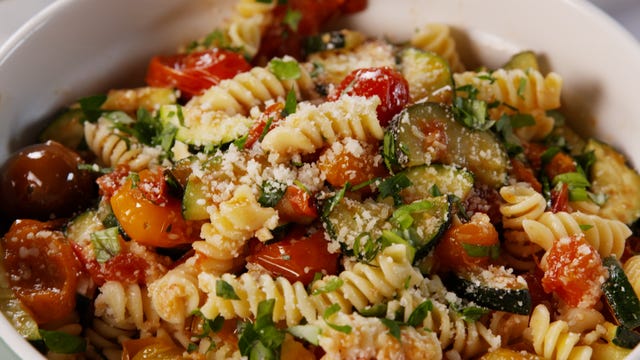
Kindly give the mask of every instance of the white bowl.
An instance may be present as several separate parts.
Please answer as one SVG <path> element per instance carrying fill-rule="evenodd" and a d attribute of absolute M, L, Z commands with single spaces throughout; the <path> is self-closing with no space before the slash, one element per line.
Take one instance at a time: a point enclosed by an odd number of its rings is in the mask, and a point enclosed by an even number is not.
<path fill-rule="evenodd" d="M 621 149 L 636 167 L 640 166 L 640 143 L 635 139 L 640 132 L 640 113 L 635 106 L 640 89 L 640 47 L 633 37 L 591 4 L 581 0 L 494 0 L 490 1 L 464 0 L 370 0 L 369 10 L 348 20 L 351 25 L 368 33 L 398 39 L 406 39 L 417 26 L 429 22 L 444 22 L 453 26 L 464 60 L 475 64 L 499 65 L 517 50 L 531 49 L 543 55 L 549 68 L 564 78 L 563 104 L 571 122 L 583 135 L 595 135 Z M 233 1 L 197 0 L 60 0 L 43 11 L 21 28 L 0 50 L 0 162 L 21 146 L 33 141 L 45 118 L 79 97 L 102 92 L 111 87 L 139 83 L 148 59 L 155 54 L 172 52 L 181 44 L 211 31 L 227 13 Z M 37 359 L 40 355 L 15 333 L 4 317 L 0 317 L 0 336 L 20 358 Z"/>

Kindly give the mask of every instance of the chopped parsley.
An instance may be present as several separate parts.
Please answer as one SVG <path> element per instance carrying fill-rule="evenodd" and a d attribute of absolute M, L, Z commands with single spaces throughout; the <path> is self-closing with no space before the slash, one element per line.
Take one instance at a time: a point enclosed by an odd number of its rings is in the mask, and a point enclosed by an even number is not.
<path fill-rule="evenodd" d="M 297 106 L 297 99 L 296 94 L 293 88 L 287 93 L 285 104 L 282 114 L 285 117 L 294 113 L 295 113 Z"/>
<path fill-rule="evenodd" d="M 235 290 L 232 285 L 225 281 L 220 279 L 219 278 L 216 282 L 216 294 L 217 296 L 225 299 L 234 300 L 240 300 L 240 297 L 236 294 Z"/>
<path fill-rule="evenodd" d="M 400 191 L 412 185 L 410 179 L 404 173 L 400 173 L 383 180 L 378 186 L 380 199 L 383 199 L 391 196 L 396 206 L 402 205 L 403 201 L 400 195 Z"/>
<path fill-rule="evenodd" d="M 81 353 L 85 351 L 87 345 L 85 339 L 79 336 L 72 335 L 61 331 L 52 331 L 41 329 L 39 331 L 41 337 L 48 349 L 55 353 L 64 354 L 70 354 Z"/>
<path fill-rule="evenodd" d="M 323 314 L 323 318 L 326 324 L 330 327 L 335 330 L 346 334 L 350 334 L 352 330 L 351 326 L 347 325 L 340 325 L 330 322 L 329 319 L 335 314 L 341 310 L 340 304 L 334 303 L 325 310 Z"/>
<path fill-rule="evenodd" d="M 467 97 L 455 96 L 453 103 L 453 114 L 455 119 L 464 125 L 469 128 L 483 131 L 487 130 L 493 126 L 494 121 L 488 119 L 488 115 L 487 111 L 488 107 L 486 102 L 476 99 L 478 91 L 476 88 L 471 85 L 467 85 L 456 88 L 456 93 L 461 92 L 466 93 Z"/>
<path fill-rule="evenodd" d="M 279 352 L 285 336 L 284 331 L 277 328 L 272 318 L 275 305 L 275 299 L 262 300 L 258 305 L 256 318 L 254 323 L 246 322 L 240 324 L 240 334 L 238 342 L 238 347 L 242 356 L 247 356 L 249 360 L 268 359 L 275 359 L 279 358 Z"/>
<path fill-rule="evenodd" d="M 97 121 L 104 111 L 101 108 L 107 98 L 107 96 L 103 94 L 99 95 L 91 96 L 79 99 L 78 102 L 82 111 L 84 112 L 85 120 L 93 123 Z"/>
<path fill-rule="evenodd" d="M 327 293 L 332 292 L 340 288 L 344 283 L 342 279 L 338 277 L 335 277 L 330 280 L 322 287 L 318 288 L 313 291 L 311 295 L 313 296 Z"/>
<path fill-rule="evenodd" d="M 299 11 L 288 8 L 283 19 L 283 23 L 289 26 L 291 30 L 295 31 L 294 32 L 298 30 L 299 23 L 302 18 L 302 13 Z"/>
<path fill-rule="evenodd" d="M 301 72 L 299 63 L 295 60 L 286 60 L 275 58 L 268 63 L 268 68 L 278 79 L 283 80 L 293 80 L 297 79 L 301 76 Z"/>
<path fill-rule="evenodd" d="M 278 181 L 274 180 L 264 180 L 261 186 L 260 190 L 261 192 L 257 202 L 264 207 L 274 207 L 280 200 L 284 195 L 286 191 L 286 185 Z"/>

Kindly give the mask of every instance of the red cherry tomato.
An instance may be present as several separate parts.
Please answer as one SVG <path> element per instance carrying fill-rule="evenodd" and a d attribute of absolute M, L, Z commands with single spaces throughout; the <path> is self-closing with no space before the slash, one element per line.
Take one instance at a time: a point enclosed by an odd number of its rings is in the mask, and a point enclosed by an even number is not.
<path fill-rule="evenodd" d="M 251 148 L 255 142 L 260 141 L 264 134 L 278 125 L 276 124 L 284 119 L 283 111 L 284 107 L 284 103 L 274 103 L 266 108 L 260 115 L 249 131 L 247 139 L 245 143 L 245 148 Z M 267 124 L 269 124 L 269 128 L 265 130 Z"/>
<path fill-rule="evenodd" d="M 323 231 L 318 231 L 309 236 L 304 236 L 302 229 L 294 231 L 283 240 L 269 244 L 258 243 L 251 249 L 250 254 L 247 258 L 248 263 L 260 265 L 274 276 L 283 276 L 292 282 L 300 281 L 306 285 L 311 282 L 318 271 L 327 274 L 337 274 L 338 254 L 329 253 Z"/>
<path fill-rule="evenodd" d="M 145 284 L 147 269 L 151 266 L 146 259 L 127 251 L 123 251 L 103 263 L 99 263 L 96 259 L 92 248 L 82 244 L 77 243 L 73 243 L 73 249 L 77 257 L 80 261 L 85 271 L 98 286 L 102 285 L 107 281 L 116 281 L 128 284 Z M 127 246 L 122 245 L 124 249 Z"/>
<path fill-rule="evenodd" d="M 69 315 L 75 309 L 77 280 L 77 272 L 80 267 L 70 244 L 54 222 L 41 222 L 34 220 L 16 220 L 2 240 L 4 250 L 3 257 L 10 285 L 23 305 L 27 307 L 38 324 L 42 324 L 62 319 Z"/>
<path fill-rule="evenodd" d="M 589 306 L 596 304 L 601 295 L 601 280 L 606 278 L 607 272 L 603 265 L 599 254 L 584 238 L 583 233 L 555 241 L 546 256 L 547 268 L 542 279 L 542 286 L 547 293 L 554 292 L 571 307 L 575 307 L 579 304 Z"/>
<path fill-rule="evenodd" d="M 179 54 L 168 56 L 156 56 L 152 58 L 147 71 L 146 81 L 150 86 L 167 87 L 174 87 L 180 90 L 188 97 L 202 94 L 207 89 L 225 79 L 232 78 L 238 73 L 250 70 L 250 66 L 242 55 L 231 51 L 216 48 L 187 54 Z"/>
<path fill-rule="evenodd" d="M 376 68 L 364 68 L 355 70 L 348 75 L 340 84 L 334 93 L 329 96 L 328 100 L 331 101 L 335 100 L 344 94 L 371 97 L 376 95 L 380 98 L 381 102 L 377 109 L 378 119 L 382 126 L 386 126 L 390 121 L 394 115 L 407 105 L 410 99 L 408 83 L 401 73 L 389 67 L 380 67 Z"/>
<path fill-rule="evenodd" d="M 161 171 L 143 170 L 138 175 L 140 179 L 135 182 L 130 178 L 114 193 L 110 200 L 113 212 L 115 216 L 126 233 L 133 240 L 144 245 L 160 247 L 174 247 L 181 244 L 190 243 L 198 238 L 199 231 L 194 223 L 186 221 L 182 215 L 181 203 L 178 199 L 168 196 L 164 177 Z"/>

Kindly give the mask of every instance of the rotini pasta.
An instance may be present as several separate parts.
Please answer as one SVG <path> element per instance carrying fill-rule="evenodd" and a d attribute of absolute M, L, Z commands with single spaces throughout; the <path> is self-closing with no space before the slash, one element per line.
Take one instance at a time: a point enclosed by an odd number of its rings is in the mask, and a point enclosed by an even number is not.
<path fill-rule="evenodd" d="M 156 149 L 145 146 L 137 141 L 134 137 L 116 130 L 112 121 L 103 117 L 95 123 L 85 122 L 84 127 L 84 135 L 89 148 L 97 157 L 101 165 L 108 167 L 114 167 L 118 165 L 125 164 L 129 165 L 132 170 L 138 171 L 159 163 L 158 159 L 160 154 Z"/>
<path fill-rule="evenodd" d="M 524 71 L 519 69 L 511 70 L 499 69 L 493 72 L 467 72 L 454 74 L 454 80 L 457 87 L 468 85 L 475 87 L 478 91 L 477 98 L 490 103 L 497 101 L 516 109 L 522 113 L 530 113 L 534 111 L 554 109 L 560 107 L 560 95 L 562 84 L 562 78 L 553 72 L 543 76 L 540 72 L 531 69 Z"/>
<path fill-rule="evenodd" d="M 624 250 L 625 241 L 631 234 L 631 230 L 623 223 L 617 220 L 605 219 L 596 215 L 590 215 L 577 212 L 571 213 L 561 212 L 557 213 L 545 212 L 536 220 L 523 220 L 522 225 L 530 240 L 538 244 L 547 251 L 550 248 L 555 240 L 564 237 L 576 234 L 584 234 L 587 242 L 595 248 L 603 258 L 613 254 L 620 259 Z"/>
<path fill-rule="evenodd" d="M 462 72 L 465 68 L 457 51 L 455 41 L 451 35 L 449 25 L 438 23 L 430 23 L 418 29 L 413 35 L 410 40 L 410 44 L 415 47 L 424 50 L 431 51 L 441 56 L 448 62 L 450 67 L 453 72 Z"/>
<path fill-rule="evenodd" d="M 294 89 L 299 99 L 307 99 L 315 97 L 314 92 L 314 84 L 304 66 L 300 66 L 300 77 L 294 80 L 281 80 L 267 68 L 255 67 L 247 72 L 241 73 L 230 79 L 221 81 L 218 85 L 212 87 L 200 96 L 194 97 L 185 107 L 199 107 L 203 112 L 216 111 L 223 111 L 230 115 L 240 114 L 248 115 L 252 107 L 261 105 L 268 101 L 284 99 L 289 91 Z"/>
<path fill-rule="evenodd" d="M 508 229 L 521 230 L 523 220 L 527 219 L 534 220 L 540 217 L 544 212 L 546 208 L 546 201 L 542 195 L 525 183 L 517 184 L 500 188 L 500 194 L 502 198 L 506 203 L 500 205 L 500 211 L 502 215 L 502 222 L 504 227 Z"/>
<path fill-rule="evenodd" d="M 155 87 L 113 90 L 107 95 L 80 99 L 48 127 L 46 139 L 73 139 L 55 148 L 75 159 L 66 177 L 86 174 L 88 201 L 82 203 L 67 195 L 58 197 L 76 206 L 63 214 L 28 197 L 41 191 L 55 197 L 58 188 L 30 173 L 13 184 L 38 178 L 26 189 L 27 217 L 6 212 L 14 223 L 0 242 L 0 304 L 26 338 L 42 336 L 41 348 L 49 358 L 136 359 L 158 353 L 168 358 L 219 359 L 254 359 L 256 355 L 276 359 L 488 359 L 513 356 L 566 359 L 622 353 L 610 343 L 622 319 L 611 300 L 610 255 L 620 260 L 635 292 L 640 292 L 640 261 L 635 253 L 640 202 L 619 194 L 636 195 L 640 177 L 617 152 L 571 131 L 560 115 L 561 76 L 539 72 L 534 52 L 524 51 L 500 68 L 465 72 L 451 28 L 443 24 L 420 25 L 412 37 L 391 42 L 349 29 L 330 31 L 321 23 L 364 2 L 299 2 L 239 0 L 225 26 L 167 56 L 155 56 L 151 64 L 172 63 L 170 71 L 188 78 Z M 54 336 L 65 335 L 79 344 L 66 355 L 47 342 L 47 330 Z M 70 137 L 54 136 L 69 125 L 76 130 Z M 230 68 L 216 74 L 217 59 Z M 614 180 L 616 172 L 624 172 L 625 181 Z M 150 70 L 148 84 L 160 79 Z M 618 166 L 603 166 L 613 158 Z M 0 182 L 0 196 L 8 194 Z M 0 202 L 3 217 L 8 206 Z"/>
<path fill-rule="evenodd" d="M 335 102 L 325 103 L 318 106 L 300 106 L 296 113 L 289 115 L 281 125 L 267 133 L 262 142 L 262 149 L 285 156 L 311 153 L 326 145 L 333 143 L 338 139 L 349 137 L 363 141 L 382 139 L 383 130 L 377 118 L 376 108 L 381 101 L 376 97 L 370 98 L 343 96 Z"/>
<path fill-rule="evenodd" d="M 535 352 L 547 359 L 591 359 L 592 350 L 590 347 L 577 345 L 580 339 L 580 334 L 569 331 L 567 323 L 561 320 L 551 322 L 551 316 L 549 310 L 543 305 L 539 305 L 534 308 L 532 313 L 529 327 Z"/>
<path fill-rule="evenodd" d="M 257 314 L 258 303 L 262 300 L 276 298 L 273 321 L 286 321 L 289 325 L 297 324 L 303 317 L 308 321 L 316 320 L 331 304 L 338 303 L 345 312 L 349 312 L 354 308 L 360 310 L 367 306 L 392 297 L 405 286 L 414 286 L 423 278 L 411 265 L 408 261 L 405 247 L 401 245 L 392 245 L 383 251 L 372 265 L 357 262 L 351 269 L 343 271 L 338 277 L 328 276 L 314 283 L 309 294 L 301 282 L 292 283 L 281 276 L 275 279 L 265 274 L 261 275 L 249 272 L 237 277 L 230 274 L 224 274 L 220 277 L 207 273 L 200 273 L 199 278 L 200 289 L 207 295 L 207 299 L 201 310 L 207 317 L 213 318 L 220 314 L 227 319 L 237 317 L 248 318 Z M 216 293 L 216 283 L 221 280 L 232 286 L 240 300 L 225 299 Z M 329 291 L 324 289 L 331 288 L 330 284 L 340 284 L 337 289 Z"/>

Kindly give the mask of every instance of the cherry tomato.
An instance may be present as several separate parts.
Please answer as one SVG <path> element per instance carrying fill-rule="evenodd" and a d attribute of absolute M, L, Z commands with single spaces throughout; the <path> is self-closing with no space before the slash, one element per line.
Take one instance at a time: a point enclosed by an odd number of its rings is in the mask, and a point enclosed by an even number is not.
<path fill-rule="evenodd" d="M 408 83 L 401 73 L 389 67 L 379 67 L 375 68 L 363 68 L 352 71 L 340 84 L 335 91 L 328 98 L 329 101 L 334 101 L 343 94 L 370 97 L 377 95 L 380 99 L 381 103 L 377 108 L 377 115 L 381 125 L 385 126 L 389 123 L 393 116 L 405 107 L 410 100 Z"/>
<path fill-rule="evenodd" d="M 597 303 L 602 293 L 600 289 L 601 283 L 607 276 L 607 272 L 603 265 L 599 254 L 585 239 L 583 233 L 560 239 L 554 243 L 547 253 L 546 260 L 547 268 L 542 279 L 543 289 L 548 293 L 553 292 L 571 307 L 582 306 L 592 306 Z"/>
<path fill-rule="evenodd" d="M 249 131 L 247 139 L 245 143 L 245 148 L 251 148 L 255 142 L 259 141 L 264 134 L 275 127 L 279 121 L 280 121 L 284 118 L 283 113 L 284 107 L 284 103 L 274 103 L 266 108 L 262 113 Z M 265 130 L 266 125 L 269 124 L 269 129 Z"/>
<path fill-rule="evenodd" d="M 242 55 L 231 51 L 216 48 L 187 54 L 179 54 L 168 56 L 156 56 L 151 59 L 145 79 L 148 85 L 162 87 L 174 87 L 180 90 L 188 97 L 202 94 L 207 89 L 217 84 L 222 80 L 234 77 L 236 74 L 250 70 L 250 66 Z"/>
<path fill-rule="evenodd" d="M 161 170 L 152 171 L 147 169 L 140 172 L 139 177 L 135 184 L 131 177 L 114 193 L 110 200 L 111 207 L 115 216 L 127 235 L 133 240 L 144 245 L 162 247 L 172 247 L 186 243 L 190 243 L 198 238 L 199 232 L 195 224 L 184 219 L 181 210 L 181 201 L 167 195 L 166 184 Z"/>
<path fill-rule="evenodd" d="M 62 319 L 70 314 L 75 307 L 77 280 L 76 276 L 79 269 L 79 264 L 69 243 L 61 232 L 57 230 L 57 224 L 53 222 L 41 222 L 34 220 L 16 220 L 2 240 L 4 251 L 3 257 L 10 285 L 23 305 L 30 311 L 38 324 L 42 324 Z"/>
<path fill-rule="evenodd" d="M 318 271 L 327 274 L 337 274 L 338 254 L 329 253 L 323 231 L 318 231 L 309 236 L 304 236 L 303 230 L 296 229 L 284 239 L 274 243 L 268 244 L 257 243 L 250 251 L 247 261 L 261 266 L 274 276 L 283 276 L 292 282 L 300 281 L 306 285 L 311 282 Z"/>
<path fill-rule="evenodd" d="M 498 234 L 496 230 L 489 220 L 488 216 L 482 213 L 476 213 L 472 217 L 470 222 L 453 226 L 446 231 L 436 249 L 435 256 L 442 269 L 457 270 L 478 266 L 485 266 L 489 264 L 491 259 L 490 253 L 491 249 L 499 244 Z"/>
<path fill-rule="evenodd" d="M 538 192 L 542 192 L 542 184 L 538 180 L 535 175 L 533 169 L 522 161 L 516 158 L 511 158 L 511 167 L 510 171 L 513 176 L 520 182 L 526 182 L 530 184 L 534 190 Z"/>
<path fill-rule="evenodd" d="M 378 177 L 384 176 L 386 172 L 383 161 L 378 153 L 377 144 L 373 144 L 363 143 L 353 139 L 348 139 L 335 143 L 322 153 L 318 161 L 318 167 L 325 175 L 327 182 L 336 187 L 341 188 L 348 182 L 352 185 L 357 185 Z"/>
<path fill-rule="evenodd" d="M 109 198 L 123 185 L 130 173 L 130 167 L 124 163 L 123 165 L 119 165 L 111 172 L 107 174 L 100 176 L 96 181 L 98 185 L 100 193 L 103 197 Z"/>
<path fill-rule="evenodd" d="M 287 186 L 285 193 L 275 207 L 281 220 L 285 222 L 293 222 L 301 224 L 309 224 L 319 216 L 318 211 L 313 196 L 303 189 L 295 185 Z"/>
<path fill-rule="evenodd" d="M 150 265 L 145 259 L 132 253 L 124 251 L 119 253 L 105 262 L 100 264 L 96 259 L 94 252 L 79 244 L 73 242 L 73 249 L 77 257 L 80 261 L 84 269 L 95 283 L 99 286 L 103 285 L 106 281 L 116 281 L 128 284 L 146 284 L 146 272 Z"/>
<path fill-rule="evenodd" d="M 68 216 L 79 209 L 88 205 L 93 198 L 96 189 L 93 183 L 93 178 L 89 172 L 79 170 L 77 166 L 83 162 L 78 154 L 56 142 L 49 141 L 42 144 L 37 144 L 26 147 L 11 156 L 0 169 L 0 212 L 13 219 L 18 218 L 35 218 L 47 220 L 53 217 L 63 217 Z"/>

